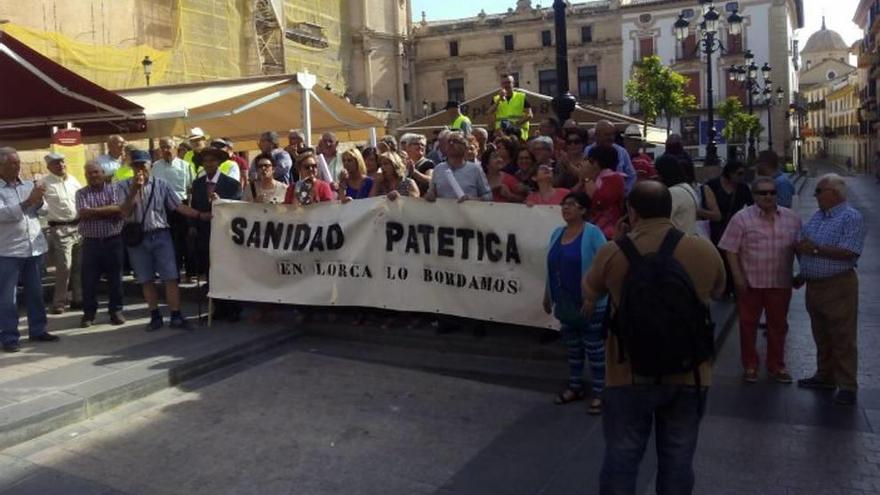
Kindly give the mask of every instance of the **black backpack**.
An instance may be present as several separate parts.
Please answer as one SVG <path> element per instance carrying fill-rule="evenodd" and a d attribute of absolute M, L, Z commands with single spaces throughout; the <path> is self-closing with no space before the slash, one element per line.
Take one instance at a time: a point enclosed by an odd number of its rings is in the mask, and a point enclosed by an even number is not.
<path fill-rule="evenodd" d="M 629 268 L 624 280 L 616 311 L 610 323 L 611 334 L 616 336 L 620 350 L 619 362 L 624 362 L 624 351 L 629 358 L 633 373 L 641 376 L 654 377 L 659 381 L 663 375 L 692 372 L 699 388 L 699 365 L 714 356 L 714 326 L 708 308 L 697 295 L 690 277 L 682 266 L 672 255 L 684 233 L 674 228 L 668 231 L 658 252 L 642 256 L 628 236 L 616 242 L 629 261 Z"/>

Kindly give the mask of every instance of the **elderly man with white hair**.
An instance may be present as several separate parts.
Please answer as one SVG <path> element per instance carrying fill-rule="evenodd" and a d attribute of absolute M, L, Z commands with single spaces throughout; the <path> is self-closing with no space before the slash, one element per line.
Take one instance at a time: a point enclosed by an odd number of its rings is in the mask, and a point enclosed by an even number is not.
<path fill-rule="evenodd" d="M 447 150 L 449 138 L 455 133 L 448 129 L 443 129 L 439 134 L 437 140 L 437 145 L 434 150 L 427 154 L 427 158 L 436 164 L 446 161 L 447 155 Z"/>
<path fill-rule="evenodd" d="M 617 151 L 618 157 L 618 165 L 616 171 L 625 174 L 625 192 L 628 194 L 637 180 L 637 175 L 628 152 L 625 147 L 618 145 L 614 142 L 617 130 L 611 122 L 606 120 L 601 120 L 596 123 L 594 130 L 595 138 L 595 142 L 584 149 L 584 156 L 587 157 L 594 146 L 599 146 L 612 147 Z"/>
<path fill-rule="evenodd" d="M 408 156 L 407 166 L 409 177 L 414 180 L 419 188 L 421 195 L 426 193 L 430 184 L 432 175 L 436 164 L 425 156 L 427 141 L 426 136 L 420 134 L 408 133 L 402 136 L 400 140 L 401 149 Z"/>
<path fill-rule="evenodd" d="M 800 273 L 796 279 L 796 287 L 806 283 L 806 307 L 810 316 L 813 335 L 817 350 L 817 370 L 813 376 L 798 381 L 799 387 L 819 389 L 837 389 L 833 402 L 844 405 L 854 405 L 857 397 L 857 348 L 858 280 L 855 269 L 863 248 L 867 230 L 862 215 L 847 202 L 847 189 L 844 179 L 835 173 L 820 177 L 814 192 L 820 208 L 802 228 L 800 241 L 796 247 L 800 263 Z"/>
<path fill-rule="evenodd" d="M 26 306 L 29 337 L 30 342 L 47 342 L 60 340 L 57 336 L 51 335 L 46 331 L 47 323 L 46 309 L 43 300 L 41 273 L 42 257 L 48 247 L 37 216 L 38 211 L 44 203 L 45 186 L 34 181 L 23 181 L 20 177 L 21 164 L 16 149 L 4 147 L 0 149 L 0 339 L 4 352 L 18 352 L 20 335 L 18 328 L 17 287 L 19 280 L 23 282 Z"/>
<path fill-rule="evenodd" d="M 41 181 L 46 188 L 43 211 L 47 218 L 48 225 L 47 238 L 51 248 L 52 258 L 55 269 L 55 283 L 52 307 L 50 311 L 53 314 L 63 314 L 69 301 L 73 310 L 81 307 L 82 299 L 80 273 L 80 256 L 81 240 L 77 227 L 79 221 L 75 200 L 75 194 L 82 186 L 78 180 L 67 172 L 64 155 L 52 152 L 44 156 L 50 174 Z M 72 301 L 68 300 L 70 286 L 72 290 Z"/>

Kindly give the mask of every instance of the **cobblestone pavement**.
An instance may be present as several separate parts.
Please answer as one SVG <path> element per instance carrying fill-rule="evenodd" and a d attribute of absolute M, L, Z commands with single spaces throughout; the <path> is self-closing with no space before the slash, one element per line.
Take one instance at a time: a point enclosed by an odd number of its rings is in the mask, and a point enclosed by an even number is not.
<path fill-rule="evenodd" d="M 0 452 L 0 495 L 19 494 L 351 494 L 404 495 L 597 494 L 597 477 L 602 458 L 601 420 L 586 415 L 582 404 L 560 407 L 550 403 L 564 376 L 564 364 L 537 371 L 509 357 L 486 357 L 339 340 L 318 335 L 299 339 L 284 354 L 268 356 L 153 395 L 84 422 Z M 880 199 L 880 188 L 868 177 L 849 178 L 852 204 L 863 212 L 870 228 L 860 267 L 860 391 L 858 407 L 833 406 L 830 395 L 763 380 L 753 386 L 742 383 L 736 328 L 729 335 L 720 352 L 696 461 L 698 495 L 750 494 L 815 495 L 880 493 L 880 385 L 877 381 L 880 316 L 875 293 L 880 287 Z M 815 355 L 802 293 L 792 302 L 787 361 L 796 378 L 812 374 Z M 638 493 L 653 493 L 651 474 L 657 463 L 649 450 L 644 463 Z M 806 217 L 816 209 L 810 194 L 801 199 L 798 211 Z M 816 180 L 809 180 L 802 191 L 812 192 Z"/>

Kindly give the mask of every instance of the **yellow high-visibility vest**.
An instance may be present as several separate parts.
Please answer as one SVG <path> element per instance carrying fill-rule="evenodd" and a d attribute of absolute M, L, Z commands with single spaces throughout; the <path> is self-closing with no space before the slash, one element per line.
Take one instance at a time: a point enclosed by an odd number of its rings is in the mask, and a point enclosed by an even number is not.
<path fill-rule="evenodd" d="M 495 120 L 495 129 L 500 129 L 502 120 L 518 121 L 525 116 L 525 111 L 526 97 L 525 93 L 518 91 L 513 91 L 511 98 L 508 100 L 502 99 L 497 95 L 492 99 L 498 104 L 496 109 Z M 524 122 L 520 124 L 521 130 L 521 136 L 523 140 L 528 140 L 530 124 L 528 122 Z"/>
<path fill-rule="evenodd" d="M 120 182 L 134 177 L 134 172 L 131 166 L 126 164 L 122 164 L 115 172 L 110 182 Z"/>
<path fill-rule="evenodd" d="M 468 123 L 466 124 L 471 125 L 471 120 L 467 116 L 463 115 L 459 115 L 453 122 L 449 128 L 453 130 L 458 130 L 462 129 L 463 124 Z"/>

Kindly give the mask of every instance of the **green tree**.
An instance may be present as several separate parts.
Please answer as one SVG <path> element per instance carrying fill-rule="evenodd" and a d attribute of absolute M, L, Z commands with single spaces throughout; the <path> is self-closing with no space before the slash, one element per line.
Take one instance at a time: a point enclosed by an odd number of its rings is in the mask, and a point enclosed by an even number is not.
<path fill-rule="evenodd" d="M 729 97 L 726 101 L 719 106 L 719 115 L 726 120 L 722 134 L 729 143 L 744 143 L 750 134 L 757 138 L 763 129 L 758 115 L 750 115 L 745 111 L 741 102 L 737 97 Z"/>
<path fill-rule="evenodd" d="M 643 58 L 641 62 L 636 63 L 632 76 L 625 86 L 625 94 L 628 99 L 638 104 L 644 120 L 644 133 L 647 134 L 647 124 L 655 122 L 660 115 L 665 117 L 667 124 L 667 136 L 671 130 L 671 119 L 680 116 L 696 106 L 696 97 L 686 94 L 685 89 L 688 82 L 688 78 L 663 65 L 661 60 L 657 55 Z"/>

